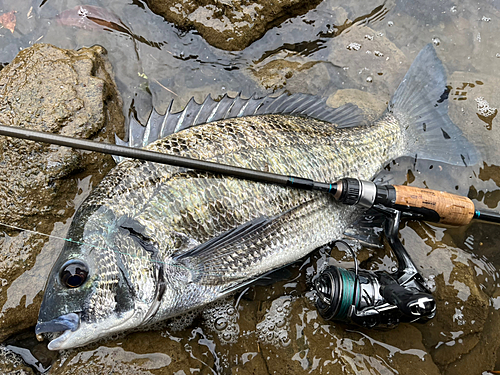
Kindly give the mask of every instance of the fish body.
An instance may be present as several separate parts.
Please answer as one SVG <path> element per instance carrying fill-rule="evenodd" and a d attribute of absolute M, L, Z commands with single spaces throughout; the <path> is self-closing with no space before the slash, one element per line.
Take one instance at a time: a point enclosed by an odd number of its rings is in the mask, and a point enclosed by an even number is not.
<path fill-rule="evenodd" d="M 80 346 L 116 332 L 146 326 L 204 305 L 231 293 L 266 273 L 292 263 L 319 247 L 339 238 L 359 212 L 355 207 L 339 205 L 329 194 L 295 189 L 136 160 L 124 160 L 116 166 L 82 204 L 75 215 L 68 234 L 72 241 L 66 243 L 49 277 L 36 332 L 63 332 L 48 345 L 54 350 Z M 432 46 L 427 46 L 418 56 L 381 118 L 369 125 L 352 124 L 357 118 L 351 107 L 330 114 L 311 108 L 303 110 L 305 97 L 270 103 L 264 114 L 255 109 L 252 116 L 245 116 L 254 102 L 234 99 L 220 120 L 210 121 L 225 103 L 204 104 L 194 111 L 189 105 L 177 118 L 172 134 L 161 137 L 170 115 L 164 117 L 160 128 L 151 128 L 137 138 L 146 139 L 155 131 L 160 137 L 145 147 L 155 151 L 321 181 L 332 182 L 347 176 L 368 180 L 374 177 L 387 162 L 399 156 L 408 155 L 437 159 L 451 163 L 475 163 L 477 158 L 472 148 L 447 116 L 446 76 Z M 339 124 L 296 115 L 299 110 L 307 115 L 321 112 L 324 118 L 339 120 Z M 231 110 L 237 107 L 242 118 L 231 116 Z M 190 115 L 190 126 L 179 130 Z M 204 115 L 209 122 L 196 125 Z M 430 71 L 435 73 L 428 79 L 422 79 Z"/>
<path fill-rule="evenodd" d="M 130 31 L 116 15 L 110 11 L 100 7 L 88 5 L 81 5 L 64 11 L 56 16 L 56 19 L 59 24 L 65 26 L 73 26 L 88 30 L 114 30 L 130 34 Z"/>

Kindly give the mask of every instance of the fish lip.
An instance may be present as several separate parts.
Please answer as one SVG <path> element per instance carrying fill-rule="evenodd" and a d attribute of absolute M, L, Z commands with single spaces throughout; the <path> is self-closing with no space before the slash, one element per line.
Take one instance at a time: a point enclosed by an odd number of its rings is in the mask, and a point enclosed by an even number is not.
<path fill-rule="evenodd" d="M 67 331 L 74 332 L 79 328 L 80 324 L 80 315 L 76 313 L 69 313 L 58 317 L 47 322 L 38 322 L 35 329 L 35 333 L 38 334 L 50 332 L 50 333 L 55 332 Z"/>
<path fill-rule="evenodd" d="M 138 315 L 136 310 L 131 310 L 130 313 L 118 318 L 120 324 L 115 324 L 117 319 L 111 319 L 108 321 L 104 321 L 93 323 L 82 321 L 74 331 L 68 328 L 58 337 L 50 341 L 47 347 L 50 350 L 60 350 L 83 346 L 95 341 L 112 333 L 124 331 L 124 330 L 135 327 L 133 318 Z M 62 330 L 56 331 L 42 331 L 45 332 L 61 332 Z"/>
<path fill-rule="evenodd" d="M 63 332 L 60 336 L 52 340 L 48 343 L 47 348 L 50 350 L 58 350 L 63 349 L 64 342 L 66 342 L 67 338 L 70 337 L 73 332 L 74 331 L 72 331 L 68 329 Z"/>

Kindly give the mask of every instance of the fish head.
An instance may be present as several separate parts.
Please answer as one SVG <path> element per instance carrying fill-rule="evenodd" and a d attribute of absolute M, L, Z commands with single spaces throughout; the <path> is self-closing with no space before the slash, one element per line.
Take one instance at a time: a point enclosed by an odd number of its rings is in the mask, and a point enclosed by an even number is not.
<path fill-rule="evenodd" d="M 123 229 L 112 210 L 102 206 L 97 209 L 90 207 L 78 211 L 73 220 L 68 233 L 68 239 L 50 273 L 35 330 L 37 334 L 52 333 L 55 337 L 47 347 L 52 350 L 59 350 L 82 346 L 106 336 L 139 326 L 143 322 L 154 299 L 155 272 L 154 265 L 147 257 L 147 253 L 138 242 L 131 237 L 129 231 Z"/>

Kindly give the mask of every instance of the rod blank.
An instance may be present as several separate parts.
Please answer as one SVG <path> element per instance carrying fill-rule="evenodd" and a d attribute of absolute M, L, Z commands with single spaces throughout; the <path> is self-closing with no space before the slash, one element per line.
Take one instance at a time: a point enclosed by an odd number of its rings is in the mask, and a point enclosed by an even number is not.
<path fill-rule="evenodd" d="M 5 136 L 52 144 L 85 150 L 120 156 L 128 158 L 137 159 L 218 174 L 259 182 L 270 183 L 306 190 L 317 190 L 334 194 L 337 190 L 337 183 L 330 184 L 292 176 L 288 176 L 228 165 L 194 159 L 182 156 L 171 155 L 148 150 L 97 142 L 93 141 L 26 129 L 17 127 L 0 125 L 0 136 Z M 481 212 L 476 209 L 473 218 L 481 220 L 500 224 L 500 213 L 492 212 Z M 425 189 L 426 194 L 434 191 Z"/>
<path fill-rule="evenodd" d="M 69 147 L 79 149 L 126 157 L 128 158 L 145 160 L 158 163 L 198 170 L 219 174 L 230 175 L 237 178 L 246 179 L 258 182 L 264 182 L 282 185 L 290 185 L 289 176 L 287 176 L 217 163 L 199 160 L 181 156 L 170 155 L 148 150 L 97 142 L 84 139 L 75 138 L 44 132 L 37 131 L 16 127 L 0 125 L 0 135 L 17 138 Z"/>

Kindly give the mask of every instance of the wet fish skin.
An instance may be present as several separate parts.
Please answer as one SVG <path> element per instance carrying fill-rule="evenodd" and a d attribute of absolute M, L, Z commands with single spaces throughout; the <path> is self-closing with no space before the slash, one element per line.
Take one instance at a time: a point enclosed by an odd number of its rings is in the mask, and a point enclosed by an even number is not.
<path fill-rule="evenodd" d="M 115 167 L 79 208 L 67 236 L 77 242 L 67 242 L 51 273 L 40 312 L 37 333 L 60 331 L 65 317 L 77 313 L 80 319 L 78 329 L 73 324 L 48 346 L 54 350 L 80 346 L 104 336 L 132 328 L 143 327 L 201 306 L 230 293 L 265 273 L 295 261 L 317 248 L 340 237 L 357 212 L 353 206 L 341 206 L 327 194 L 299 190 L 135 160 L 126 160 Z M 419 146 L 411 135 L 415 115 L 404 106 L 412 106 L 398 89 L 388 111 L 371 125 L 340 128 L 332 124 L 308 118 L 276 114 L 227 119 L 192 127 L 152 143 L 147 148 L 156 151 L 322 181 L 334 181 L 345 176 L 370 179 L 389 161 L 401 155 L 414 154 Z M 77 259 L 86 262 L 89 272 L 86 282 L 79 288 L 67 288 L 61 281 L 60 273 L 66 263 Z M 428 122 L 424 131 L 431 131 L 433 125 L 419 108 L 418 116 Z M 457 145 L 465 146 L 459 135 L 448 129 Z M 434 111 L 435 102 L 428 102 L 429 111 Z M 445 121 L 433 112 L 428 117 Z"/>
<path fill-rule="evenodd" d="M 200 306 L 219 298 L 235 287 L 262 274 L 297 260 L 314 249 L 340 236 L 350 221 L 351 207 L 341 207 L 328 195 L 195 172 L 158 164 L 128 160 L 118 165 L 91 194 L 79 209 L 80 214 L 69 231 L 68 237 L 91 246 L 67 243 L 63 249 L 64 259 L 83 259 L 88 265 L 92 278 L 81 291 L 65 290 L 56 277 L 50 279 L 47 290 L 56 293 L 47 294 L 41 312 L 52 310 L 49 306 L 60 306 L 62 298 L 69 308 L 57 311 L 60 316 L 79 311 L 82 322 L 101 322 L 133 305 L 134 314 L 129 322 L 137 325 L 150 324 Z M 384 162 L 398 154 L 399 124 L 385 120 L 370 128 L 337 129 L 330 124 L 300 117 L 270 115 L 221 121 L 189 129 L 152 144 L 149 149 L 197 158 L 292 175 L 298 175 L 323 181 L 333 181 L 347 174 L 366 179 L 375 174 Z M 265 234 L 243 245 L 234 244 L 233 255 L 199 265 L 196 259 L 177 261 L 175 257 L 233 228 L 262 216 L 270 218 L 278 217 Z M 148 253 L 132 234 L 132 230 L 148 240 L 154 250 Z M 158 274 L 163 274 L 165 289 L 158 297 Z M 151 307 L 159 297 L 160 304 L 151 319 L 146 319 Z M 62 260 L 53 267 L 57 271 L 64 265 Z M 116 295 L 129 297 L 121 298 L 118 304 Z"/>
<path fill-rule="evenodd" d="M 97 188 L 85 204 L 108 207 L 118 217 L 132 218 L 141 227 L 136 230 L 157 244 L 171 244 L 158 251 L 158 257 L 162 261 L 165 273 L 183 279 L 197 278 L 199 283 L 187 283 L 192 289 L 172 288 L 172 298 L 161 305 L 156 317 L 162 319 L 211 301 L 213 297 L 236 284 L 298 259 L 317 247 L 340 235 L 349 219 L 339 219 L 339 223 L 332 225 L 333 218 L 351 211 L 345 207 L 341 210 L 332 198 L 321 193 L 292 190 L 276 186 L 194 172 L 182 172 L 177 168 L 151 163 L 131 161 L 122 164 Z M 148 148 L 157 151 L 263 170 L 266 166 L 271 172 L 303 176 L 322 181 L 333 181 L 347 174 L 367 179 L 374 175 L 386 160 L 398 154 L 399 125 L 393 121 L 382 120 L 379 126 L 363 129 L 336 129 L 329 124 L 303 118 L 274 115 L 223 121 L 190 129 L 154 143 Z M 195 270 L 186 270 L 172 259 L 174 255 L 258 217 L 275 217 L 291 209 L 296 209 L 280 221 L 279 229 L 285 232 L 272 238 L 272 242 L 283 242 L 279 257 L 275 256 L 276 245 L 263 241 L 250 255 L 247 248 L 234 249 L 243 253 L 234 260 L 226 257 L 220 266 L 225 268 L 222 278 L 218 269 L 205 270 L 198 275 Z M 143 264 L 128 269 L 130 275 L 136 275 L 138 269 L 151 268 L 149 257 L 143 250 L 133 254 L 143 260 Z M 135 293 L 152 289 L 145 284 L 154 283 L 151 275 L 148 281 L 134 280 Z M 120 249 L 130 248 L 132 241 L 114 246 Z M 371 163 L 364 163 L 369 152 Z M 200 292 L 207 283 L 211 288 Z M 343 144 L 336 145 L 339 138 L 344 140 Z M 131 250 L 119 250 L 127 254 Z M 290 235 L 296 231 L 301 235 Z"/>

